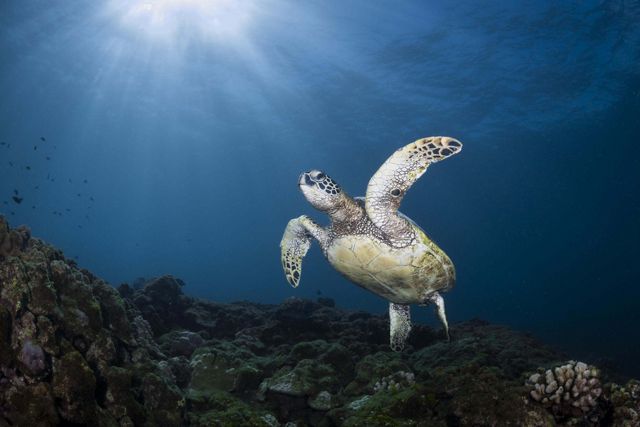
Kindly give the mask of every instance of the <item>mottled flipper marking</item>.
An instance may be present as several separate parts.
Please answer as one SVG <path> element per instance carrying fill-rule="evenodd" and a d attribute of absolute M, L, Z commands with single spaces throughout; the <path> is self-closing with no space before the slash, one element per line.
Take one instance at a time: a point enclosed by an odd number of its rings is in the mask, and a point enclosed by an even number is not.
<path fill-rule="evenodd" d="M 302 259 L 306 254 L 310 247 L 312 238 L 316 238 L 322 246 L 326 238 L 324 230 L 309 218 L 304 215 L 289 221 L 280 244 L 281 250 L 281 260 L 287 281 L 294 287 L 298 286 L 300 280 L 302 263 Z"/>
<path fill-rule="evenodd" d="M 401 351 L 404 347 L 407 338 L 411 329 L 410 310 L 410 305 L 391 303 L 389 305 L 390 329 L 390 346 L 393 351 Z"/>
<path fill-rule="evenodd" d="M 412 227 L 402 218 L 397 215 L 398 209 L 405 194 L 411 186 L 426 170 L 430 164 L 443 160 L 461 151 L 462 144 L 454 138 L 437 136 L 418 140 L 396 151 L 378 170 L 369 181 L 366 194 L 366 211 L 373 223 L 389 236 L 394 246 L 403 247 L 409 245 L 414 237 Z"/>
<path fill-rule="evenodd" d="M 446 316 L 444 300 L 442 296 L 437 292 L 435 292 L 427 299 L 432 302 L 435 303 L 436 307 L 437 314 L 444 328 L 447 340 L 450 341 L 450 338 L 448 322 Z"/>

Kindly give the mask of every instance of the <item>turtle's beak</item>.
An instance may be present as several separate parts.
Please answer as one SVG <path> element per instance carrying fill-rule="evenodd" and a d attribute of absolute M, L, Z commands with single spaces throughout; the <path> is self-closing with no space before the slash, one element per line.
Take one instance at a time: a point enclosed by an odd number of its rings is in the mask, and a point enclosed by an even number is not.
<path fill-rule="evenodd" d="M 310 176 L 309 177 L 309 173 L 305 172 L 300 175 L 298 184 L 299 186 L 306 185 L 313 185 L 314 183 Z"/>

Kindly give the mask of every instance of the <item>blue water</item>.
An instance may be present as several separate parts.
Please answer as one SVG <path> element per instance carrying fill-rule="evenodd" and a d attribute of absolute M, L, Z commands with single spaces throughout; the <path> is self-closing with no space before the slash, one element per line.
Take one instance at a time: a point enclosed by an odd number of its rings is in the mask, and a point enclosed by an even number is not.
<path fill-rule="evenodd" d="M 459 283 L 445 297 L 451 322 L 478 317 L 528 331 L 578 356 L 601 361 L 628 373 L 640 375 L 640 96 L 640 4 L 628 1 L 504 2 L 230 1 L 225 0 L 64 2 L 23 0 L 0 3 L 0 142 L 0 211 L 15 225 L 26 223 L 36 235 L 63 249 L 66 254 L 114 285 L 170 272 L 186 281 L 188 294 L 223 301 L 243 299 L 274 303 L 291 296 L 314 298 L 319 294 L 335 298 L 339 306 L 385 312 L 385 301 L 350 284 L 330 268 L 315 245 L 305 260 L 300 288 L 290 289 L 281 271 L 278 245 L 287 220 L 305 213 L 324 223 L 326 219 L 308 205 L 296 187 L 299 173 L 313 168 L 324 169 L 352 195 L 363 195 L 370 176 L 395 149 L 425 135 L 449 135 L 464 142 L 463 153 L 431 167 L 405 198 L 401 210 L 419 223 L 456 262 Z M 432 309 L 414 308 L 415 320 L 436 324 Z M 13 202 L 14 189 L 24 201 Z"/>

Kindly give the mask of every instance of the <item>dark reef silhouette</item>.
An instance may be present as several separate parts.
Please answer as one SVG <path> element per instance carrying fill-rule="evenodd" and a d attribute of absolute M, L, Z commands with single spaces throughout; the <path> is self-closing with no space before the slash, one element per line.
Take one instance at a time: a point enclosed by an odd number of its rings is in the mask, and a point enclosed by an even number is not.
<path fill-rule="evenodd" d="M 196 299 L 183 294 L 184 282 L 171 276 L 136 281 L 135 286 L 121 285 L 117 290 L 64 256 L 62 252 L 33 237 L 25 226 L 12 229 L 0 215 L 0 426 L 21 425 L 180 426 L 242 425 L 247 426 L 401 426 L 588 425 L 639 426 L 640 383 L 632 379 L 623 386 L 609 381 L 616 378 L 584 363 L 566 362 L 568 358 L 525 334 L 475 319 L 452 326 L 452 343 L 446 343 L 438 332 L 424 325 L 415 325 L 405 351 L 396 354 L 388 349 L 388 318 L 358 311 L 346 311 L 335 307 L 332 299 L 320 296 L 316 301 L 291 298 L 278 305 L 243 302 L 224 304 Z M 574 383 L 582 386 L 574 397 Z"/>

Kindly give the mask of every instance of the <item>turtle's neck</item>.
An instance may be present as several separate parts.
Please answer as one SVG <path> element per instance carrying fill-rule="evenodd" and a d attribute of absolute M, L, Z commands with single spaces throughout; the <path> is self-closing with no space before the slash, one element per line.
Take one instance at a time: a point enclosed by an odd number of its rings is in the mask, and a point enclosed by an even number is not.
<path fill-rule="evenodd" d="M 335 208 L 327 212 L 330 217 L 333 227 L 341 226 L 360 221 L 365 214 L 364 209 L 352 198 L 342 191 L 341 196 L 341 200 Z"/>

